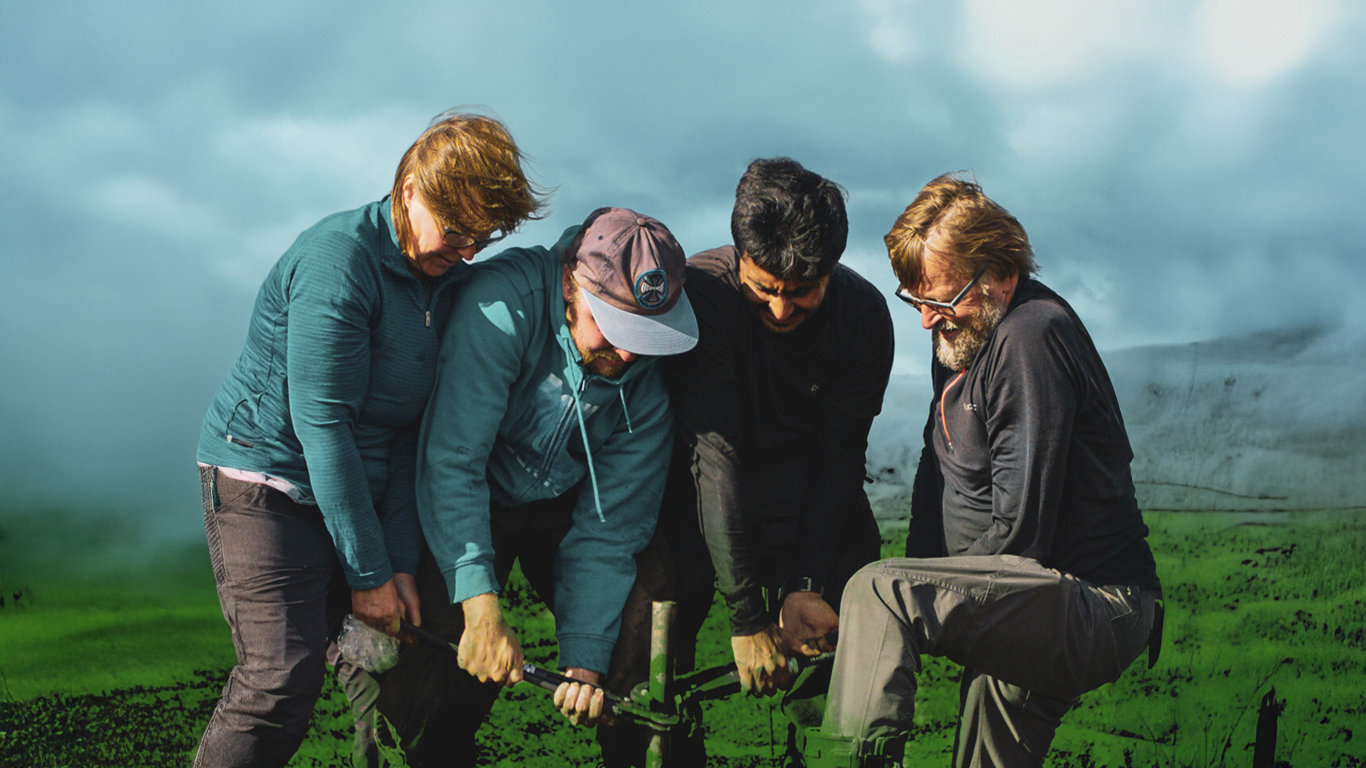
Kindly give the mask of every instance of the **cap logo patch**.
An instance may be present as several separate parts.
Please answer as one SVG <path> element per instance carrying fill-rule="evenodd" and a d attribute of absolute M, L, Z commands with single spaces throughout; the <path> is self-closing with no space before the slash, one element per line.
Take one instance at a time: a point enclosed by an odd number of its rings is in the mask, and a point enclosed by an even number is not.
<path fill-rule="evenodd" d="M 641 274 L 637 279 L 633 287 L 634 296 L 638 305 L 647 310 L 653 310 L 662 306 L 668 298 L 668 278 L 666 272 L 661 269 L 652 269 Z"/>

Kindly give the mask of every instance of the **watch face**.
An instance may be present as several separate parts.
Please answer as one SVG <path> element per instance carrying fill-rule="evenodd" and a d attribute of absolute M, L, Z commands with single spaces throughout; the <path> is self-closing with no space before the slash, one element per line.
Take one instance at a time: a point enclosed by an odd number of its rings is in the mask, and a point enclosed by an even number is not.
<path fill-rule="evenodd" d="M 823 590 L 820 584 L 810 577 L 804 576 L 793 578 L 784 583 L 781 591 L 784 596 L 795 592 L 813 592 L 817 594 L 823 594 Z"/>

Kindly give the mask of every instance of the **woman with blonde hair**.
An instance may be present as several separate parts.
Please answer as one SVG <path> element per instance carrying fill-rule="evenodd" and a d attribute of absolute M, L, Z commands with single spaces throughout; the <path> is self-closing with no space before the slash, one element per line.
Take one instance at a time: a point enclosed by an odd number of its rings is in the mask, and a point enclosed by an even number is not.
<path fill-rule="evenodd" d="M 194 766 L 285 766 L 301 742 L 323 681 L 327 643 L 347 611 L 376 629 L 395 636 L 402 618 L 421 624 L 415 577 L 422 543 L 414 498 L 415 449 L 419 420 L 434 380 L 438 347 L 454 294 L 476 253 L 537 216 L 545 197 L 524 175 L 520 152 L 504 125 L 486 116 L 456 112 L 440 115 L 403 155 L 389 196 L 359 208 L 328 216 L 299 236 L 272 269 L 259 291 L 243 351 L 209 407 L 197 450 L 207 538 L 221 605 L 238 658 L 202 738 Z"/>

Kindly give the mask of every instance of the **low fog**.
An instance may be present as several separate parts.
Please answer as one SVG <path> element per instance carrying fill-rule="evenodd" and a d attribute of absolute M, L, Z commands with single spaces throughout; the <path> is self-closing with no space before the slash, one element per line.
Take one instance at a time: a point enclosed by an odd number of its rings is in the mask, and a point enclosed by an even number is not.
<path fill-rule="evenodd" d="M 1301 510 L 1366 507 L 1366 370 L 1366 335 L 1358 327 L 1313 326 L 1184 344 L 1137 347 L 1103 352 L 1118 394 L 1136 455 L 1132 467 L 1141 505 L 1149 510 Z M 159 416 L 141 432 L 125 433 L 82 413 L 77 403 L 68 421 L 55 426 L 48 413 L 37 421 L 13 410 L 5 414 L 10 430 L 2 448 L 10 479 L 5 487 L 7 519 L 26 519 L 25 530 L 44 518 L 54 530 L 81 531 L 79 539 L 97 562 L 110 562 L 146 544 L 181 544 L 202 537 L 193 452 L 201 406 L 188 397 L 148 404 L 146 394 L 128 381 L 119 392 L 134 406 Z M 898 338 L 907 359 L 917 347 L 925 351 L 920 366 L 906 359 L 899 363 L 869 440 L 869 493 L 882 520 L 905 518 L 930 396 L 927 333 Z M 206 375 L 197 385 L 212 387 Z M 97 520 L 97 532 L 85 527 Z"/>
<path fill-rule="evenodd" d="M 1103 353 L 1117 393 L 1136 457 L 1131 465 L 1141 507 L 1148 510 L 1212 511 L 1217 510 L 1296 510 L 1366 508 L 1366 400 L 1361 393 L 1366 391 L 1366 334 L 1360 325 L 1331 327 L 1316 326 L 1256 333 L 1187 344 L 1142 346 Z M 870 440 L 869 461 L 873 498 L 890 500 L 878 510 L 885 517 L 902 518 L 922 443 L 921 436 L 930 395 L 928 375 L 900 374 L 895 376 Z"/>

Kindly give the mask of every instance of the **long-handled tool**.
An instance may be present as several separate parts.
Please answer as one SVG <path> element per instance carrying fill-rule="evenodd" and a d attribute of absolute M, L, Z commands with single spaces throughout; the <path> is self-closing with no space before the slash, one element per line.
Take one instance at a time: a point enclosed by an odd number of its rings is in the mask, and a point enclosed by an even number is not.
<path fill-rule="evenodd" d="M 604 690 L 606 708 L 611 716 L 630 720 L 656 731 L 669 730 L 678 726 L 681 719 L 667 713 L 657 712 L 645 705 L 634 700 L 635 696 L 623 697 Z M 542 669 L 531 663 L 523 663 L 523 680 L 551 692 L 555 691 L 562 683 L 583 683 L 550 670 Z M 445 647 L 458 654 L 458 645 L 404 620 L 401 624 L 402 630 L 411 634 L 422 642 L 439 647 Z M 733 686 L 738 691 L 738 675 Z M 716 695 L 725 695 L 733 691 L 726 691 Z M 716 670 L 724 675 L 724 669 Z"/>
<path fill-rule="evenodd" d="M 650 677 L 625 697 L 604 691 L 606 708 L 613 717 L 638 724 L 653 732 L 646 762 L 647 768 L 662 768 L 670 736 L 688 733 L 699 725 L 692 716 L 698 702 L 733 696 L 741 690 L 739 674 L 735 663 L 690 672 L 674 679 L 668 641 L 673 623 L 674 602 L 657 602 L 653 604 Z M 523 680 L 552 692 L 564 683 L 581 682 L 526 662 L 523 666 Z M 423 642 L 446 647 L 458 653 L 458 645 L 405 621 L 401 627 Z M 789 672 L 793 675 L 808 667 L 833 661 L 833 652 L 811 657 L 795 657 L 789 660 Z"/>

